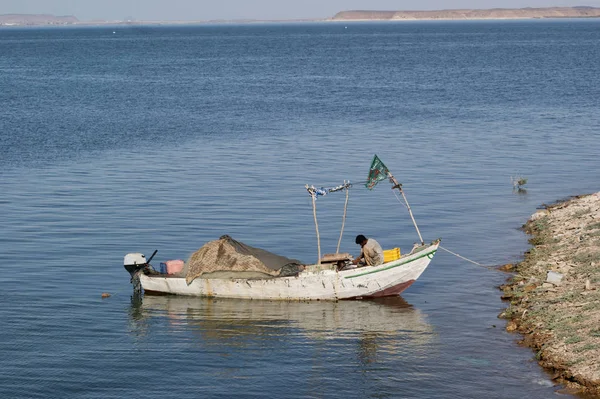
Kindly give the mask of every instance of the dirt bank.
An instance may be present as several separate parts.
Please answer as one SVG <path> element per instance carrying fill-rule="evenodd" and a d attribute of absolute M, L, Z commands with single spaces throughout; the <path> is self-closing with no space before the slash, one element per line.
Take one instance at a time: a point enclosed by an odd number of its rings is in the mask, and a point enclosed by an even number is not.
<path fill-rule="evenodd" d="M 554 373 L 553 378 L 569 387 L 600 395 L 600 193 L 577 197 L 548 206 L 534 214 L 524 226 L 525 231 L 532 236 L 530 243 L 534 246 L 525 255 L 524 261 L 514 267 L 515 275 L 502 287 L 504 300 L 510 301 L 509 308 L 499 316 L 509 319 L 507 330 L 520 332 L 524 336 L 523 343 L 533 349 L 540 364 Z"/>

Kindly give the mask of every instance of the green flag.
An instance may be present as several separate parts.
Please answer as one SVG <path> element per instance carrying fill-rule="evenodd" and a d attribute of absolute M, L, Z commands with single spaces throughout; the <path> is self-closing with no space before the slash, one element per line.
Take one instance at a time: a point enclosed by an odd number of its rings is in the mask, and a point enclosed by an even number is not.
<path fill-rule="evenodd" d="M 380 159 L 375 155 L 372 162 L 369 173 L 368 180 L 365 186 L 370 190 L 372 190 L 378 182 L 387 178 L 389 173 L 388 169 Z"/>

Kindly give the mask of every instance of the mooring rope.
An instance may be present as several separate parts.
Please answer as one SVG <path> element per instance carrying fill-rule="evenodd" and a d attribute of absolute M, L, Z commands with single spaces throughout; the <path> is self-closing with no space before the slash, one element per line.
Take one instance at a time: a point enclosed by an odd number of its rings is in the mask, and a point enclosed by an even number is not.
<path fill-rule="evenodd" d="M 483 267 L 490 270 L 496 271 L 500 271 L 497 267 L 485 265 L 482 264 L 467 258 L 445 248 L 441 246 L 437 247 L 461 259 L 465 260 L 478 266 Z M 399 203 L 401 203 L 404 207 L 408 206 L 401 200 L 396 192 L 397 191 L 393 191 L 395 196 Z"/>
<path fill-rule="evenodd" d="M 490 270 L 496 271 L 500 271 L 499 269 L 493 266 L 484 265 L 482 264 L 467 258 L 447 249 L 441 246 L 437 247 L 457 257 L 467 261 L 481 267 L 483 267 Z"/>

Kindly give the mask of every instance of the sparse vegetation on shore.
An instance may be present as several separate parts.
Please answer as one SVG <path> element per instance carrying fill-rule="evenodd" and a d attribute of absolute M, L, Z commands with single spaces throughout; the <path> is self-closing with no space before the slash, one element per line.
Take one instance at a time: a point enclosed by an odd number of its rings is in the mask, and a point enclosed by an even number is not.
<path fill-rule="evenodd" d="M 509 319 L 507 330 L 520 332 L 524 336 L 522 343 L 534 349 L 536 358 L 542 366 L 552 371 L 554 380 L 589 393 L 600 394 L 600 193 L 575 198 L 549 206 L 533 215 L 524 226 L 525 231 L 531 235 L 530 243 L 534 246 L 526 254 L 524 261 L 514 267 L 515 275 L 502 287 L 504 300 L 510 301 L 509 307 L 499 316 Z"/>

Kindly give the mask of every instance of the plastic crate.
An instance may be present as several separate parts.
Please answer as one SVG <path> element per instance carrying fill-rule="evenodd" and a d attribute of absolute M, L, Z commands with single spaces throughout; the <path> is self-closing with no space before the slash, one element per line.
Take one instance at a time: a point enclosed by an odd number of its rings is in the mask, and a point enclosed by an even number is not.
<path fill-rule="evenodd" d="M 383 251 L 384 255 L 384 263 L 386 263 L 391 262 L 400 258 L 401 257 L 400 250 L 399 248 L 394 248 L 392 249 Z"/>

